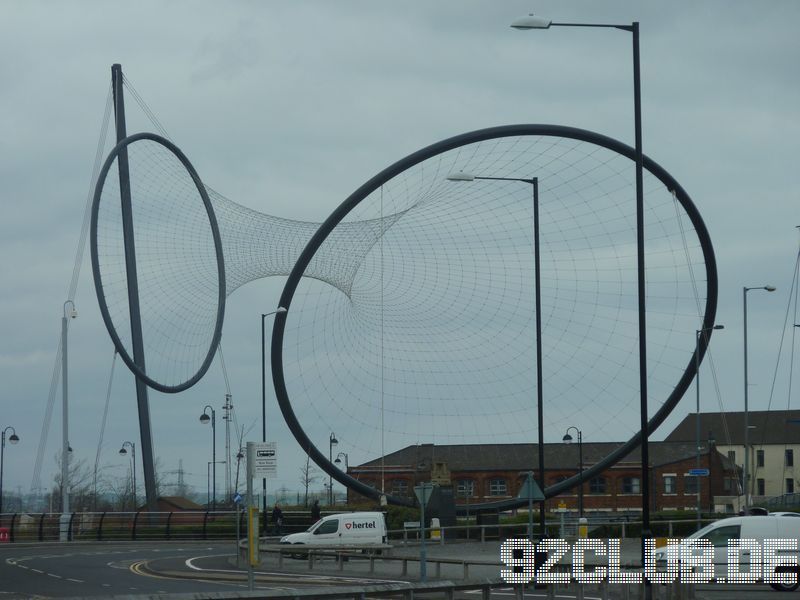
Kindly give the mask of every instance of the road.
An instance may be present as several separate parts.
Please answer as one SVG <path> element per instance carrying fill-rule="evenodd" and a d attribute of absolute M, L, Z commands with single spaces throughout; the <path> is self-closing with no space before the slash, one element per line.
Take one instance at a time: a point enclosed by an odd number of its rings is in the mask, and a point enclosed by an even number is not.
<path fill-rule="evenodd" d="M 130 595 L 164 595 L 178 593 L 210 593 L 243 592 L 248 591 L 246 567 L 237 570 L 233 542 L 148 542 L 78 544 L 0 544 L 0 600 L 32 598 L 104 597 Z M 255 590 L 279 591 L 302 588 L 339 586 L 358 587 L 416 579 L 415 569 L 409 569 L 410 578 L 401 576 L 398 561 L 375 561 L 375 573 L 367 573 L 368 561 L 350 560 L 341 572 L 333 560 L 319 560 L 312 571 L 305 560 L 285 560 L 279 568 L 274 556 L 265 560 L 256 572 Z M 773 599 L 783 597 L 764 585 L 736 586 L 726 585 L 698 586 L 697 600 Z M 481 559 L 493 557 L 495 550 L 491 545 L 448 545 L 430 547 L 433 560 L 437 554 L 442 557 Z M 470 576 L 497 578 L 499 566 L 475 566 Z M 576 587 L 557 588 L 557 599 L 576 598 Z M 528 589 L 524 598 L 546 599 L 547 591 Z M 393 555 L 417 555 L 417 547 L 395 548 Z M 514 598 L 513 589 L 493 591 L 492 598 Z M 587 586 L 584 598 L 601 598 L 601 592 L 594 586 Z M 479 592 L 456 593 L 456 598 L 469 599 L 480 597 Z M 625 597 L 620 586 L 611 586 L 611 598 Z M 442 572 L 447 577 L 457 582 L 459 577 Z M 631 589 L 630 597 L 636 599 L 638 590 Z M 428 573 L 434 574 L 432 563 Z"/>
<path fill-rule="evenodd" d="M 0 600 L 13 600 L 25 598 L 103 597 L 123 595 L 242 591 L 248 590 L 246 567 L 236 570 L 234 543 L 141 542 L 120 544 L 115 543 L 31 545 L 11 544 L 0 546 Z M 386 580 L 342 575 L 293 574 L 259 569 L 255 589 L 274 590 L 337 585 L 363 585 Z"/>

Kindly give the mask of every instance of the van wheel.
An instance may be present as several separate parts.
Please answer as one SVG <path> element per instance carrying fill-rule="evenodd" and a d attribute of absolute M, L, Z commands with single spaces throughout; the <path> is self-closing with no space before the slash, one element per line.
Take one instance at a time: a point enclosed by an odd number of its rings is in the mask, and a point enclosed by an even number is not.
<path fill-rule="evenodd" d="M 291 554 L 290 552 L 290 557 L 294 559 L 303 559 L 307 558 L 307 553 L 305 552 L 292 552 Z M 302 544 L 292 544 L 295 545 L 304 545 Z"/>
<path fill-rule="evenodd" d="M 791 584 L 781 583 L 771 583 L 769 586 L 778 591 L 786 592 L 790 592 L 795 590 L 800 587 L 800 583 L 796 582 Z"/>
<path fill-rule="evenodd" d="M 800 577 L 800 573 L 794 571 L 794 581 L 791 583 L 770 583 L 770 587 L 778 591 L 789 592 L 796 590 L 800 585 L 800 581 L 798 578 Z M 792 567 L 786 568 L 777 567 L 776 571 L 781 573 L 792 572 Z"/>

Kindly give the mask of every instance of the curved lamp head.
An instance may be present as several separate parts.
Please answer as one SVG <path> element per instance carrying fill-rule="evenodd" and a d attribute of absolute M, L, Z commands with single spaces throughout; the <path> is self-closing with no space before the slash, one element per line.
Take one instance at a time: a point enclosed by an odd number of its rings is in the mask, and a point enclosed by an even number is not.
<path fill-rule="evenodd" d="M 208 414 L 204 412 L 199 418 L 200 422 L 204 424 L 208 424 L 211 419 L 211 418 Z"/>
<path fill-rule="evenodd" d="M 123 447 L 119 450 L 119 454 L 124 456 L 125 455 L 127 454 L 127 449 L 126 451 L 125 447 Z"/>
<path fill-rule="evenodd" d="M 520 30 L 539 29 L 548 29 L 551 25 L 551 20 L 531 14 L 517 19 L 511 23 L 510 27 Z"/>
<path fill-rule="evenodd" d="M 475 177 L 473 175 L 460 171 L 457 173 L 452 173 L 445 178 L 449 181 L 460 181 L 469 182 L 474 181 Z"/>
<path fill-rule="evenodd" d="M 338 455 L 337 457 L 334 461 L 335 464 L 341 464 L 341 459 Z"/>
<path fill-rule="evenodd" d="M 18 443 L 20 438 L 18 437 L 16 433 L 12 433 L 9 437 L 8 440 L 10 444 L 16 444 Z"/>
<path fill-rule="evenodd" d="M 572 436 L 568 433 L 564 435 L 562 439 L 563 443 L 567 444 L 571 444 L 573 440 Z"/>
<path fill-rule="evenodd" d="M 762 288 L 769 292 L 773 292 L 776 291 L 777 287 L 771 285 L 767 285 Z"/>

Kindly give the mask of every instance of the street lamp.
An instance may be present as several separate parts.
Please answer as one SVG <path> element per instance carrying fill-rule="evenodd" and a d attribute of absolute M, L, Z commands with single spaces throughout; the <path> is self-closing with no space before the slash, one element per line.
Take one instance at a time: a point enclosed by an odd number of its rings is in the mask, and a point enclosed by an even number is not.
<path fill-rule="evenodd" d="M 287 312 L 287 308 L 280 306 L 274 311 L 261 314 L 261 344 L 262 354 L 261 358 L 262 398 L 262 442 L 266 442 L 266 357 L 265 334 L 265 318 L 269 316 Z M 264 531 L 266 531 L 267 521 L 267 481 L 265 476 L 262 480 L 262 510 L 264 517 Z"/>
<path fill-rule="evenodd" d="M 338 444 L 338 440 L 336 439 L 335 435 L 332 431 L 329 438 L 329 461 L 333 462 L 332 461 L 332 450 L 333 446 Z M 332 476 L 329 475 L 328 494 L 328 502 L 329 506 L 333 504 L 332 479 Z"/>
<path fill-rule="evenodd" d="M 215 427 L 215 410 L 209 405 L 205 405 L 203 414 L 198 418 L 202 424 L 206 424 L 211 420 L 212 430 L 212 452 L 213 474 L 213 488 L 211 505 L 214 512 L 216 499 L 215 500 L 216 488 L 216 464 Z M 211 410 L 211 417 L 208 416 L 207 411 Z"/>
<path fill-rule="evenodd" d="M 745 455 L 744 466 L 745 508 L 749 508 L 750 502 L 750 490 L 749 479 L 750 475 L 749 456 L 749 423 L 748 400 L 748 364 L 747 341 L 747 292 L 751 290 L 764 290 L 768 292 L 774 292 L 777 288 L 771 285 L 764 286 L 743 287 L 743 321 L 744 369 L 744 451 Z"/>
<path fill-rule="evenodd" d="M 646 296 L 645 273 L 644 233 L 643 151 L 642 146 L 641 91 L 639 37 L 639 22 L 633 22 L 629 25 L 623 24 L 567 23 L 554 23 L 549 19 L 530 14 L 514 21 L 510 27 L 521 30 L 538 29 L 548 29 L 556 26 L 590 28 L 610 28 L 626 31 L 632 34 L 635 154 L 636 204 L 638 304 L 640 405 L 641 456 L 642 460 L 642 560 L 646 559 L 644 540 L 650 537 L 650 486 L 648 434 L 646 335 L 646 321 L 645 306 Z M 650 597 L 650 590 L 648 586 L 646 596 Z"/>
<path fill-rule="evenodd" d="M 576 427 L 570 426 L 561 440 L 566 444 L 571 444 L 573 440 L 572 436 L 568 432 L 574 429 L 577 436 L 579 455 L 579 518 L 583 518 L 583 511 L 584 507 L 583 498 L 583 483 L 582 479 L 583 465 L 582 440 L 582 432 Z"/>
<path fill-rule="evenodd" d="M 9 443 L 13 445 L 19 443 L 19 438 L 14 427 L 9 426 L 2 430 L 0 446 L 0 515 L 2 514 L 3 496 L 3 470 L 4 450 L 6 443 L 6 432 L 10 430 L 12 432 L 8 438 Z"/>
<path fill-rule="evenodd" d="M 470 181 L 477 180 L 510 181 L 525 183 L 531 186 L 533 199 L 533 221 L 535 285 L 535 327 L 536 349 L 537 397 L 538 449 L 539 487 L 543 492 L 545 488 L 544 469 L 543 400 L 542 336 L 541 293 L 540 231 L 539 220 L 539 184 L 538 177 L 528 178 L 495 177 L 487 176 L 476 176 L 462 172 L 451 174 L 446 178 L 450 181 Z M 541 500 L 539 507 L 539 516 L 540 536 L 545 537 L 545 501 Z"/>
<path fill-rule="evenodd" d="M 73 300 L 66 300 L 63 305 L 61 338 L 62 364 L 62 440 L 61 473 L 62 514 L 69 514 L 69 474 L 68 470 L 69 464 L 68 419 L 68 319 L 78 317 Z M 61 542 L 67 540 L 62 526 Z"/>
<path fill-rule="evenodd" d="M 344 468 L 346 474 L 349 468 L 348 459 L 348 454 L 343 452 L 339 452 L 337 455 L 336 459 L 334 461 L 335 464 L 340 465 L 342 462 L 341 457 L 344 457 L 344 463 L 345 467 Z"/>
<path fill-rule="evenodd" d="M 126 447 L 127 446 L 131 447 L 132 467 L 132 480 L 133 498 L 134 512 L 137 508 L 136 479 L 136 462 L 135 443 L 128 441 L 124 441 L 118 453 L 123 456 L 127 454 Z"/>
<path fill-rule="evenodd" d="M 700 401 L 700 338 L 704 335 L 706 347 L 709 340 L 708 331 L 725 329 L 723 325 L 714 325 L 714 326 L 700 329 L 695 331 L 696 339 L 695 357 L 696 397 L 696 467 L 699 473 L 701 466 L 701 444 L 700 440 L 701 432 Z M 701 496 L 700 474 L 695 476 L 697 487 L 697 529 L 701 529 L 701 511 L 702 509 Z"/>

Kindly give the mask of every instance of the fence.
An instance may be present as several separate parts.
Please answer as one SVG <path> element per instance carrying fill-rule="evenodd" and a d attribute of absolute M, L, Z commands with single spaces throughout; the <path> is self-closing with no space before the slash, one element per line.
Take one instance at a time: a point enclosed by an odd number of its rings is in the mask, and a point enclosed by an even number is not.
<path fill-rule="evenodd" d="M 446 539 L 450 541 L 462 540 L 483 542 L 501 540 L 516 537 L 527 537 L 527 523 L 494 523 L 490 524 L 438 527 L 441 533 L 438 543 L 444 544 Z M 633 538 L 641 536 L 642 526 L 641 521 L 613 520 L 593 520 L 589 525 L 589 537 L 598 538 Z M 678 520 L 650 521 L 651 537 L 686 537 L 697 529 L 697 519 L 676 519 Z M 560 523 L 547 522 L 547 537 L 576 537 L 576 522 L 567 523 L 563 533 Z M 390 540 L 402 540 L 404 544 L 411 540 L 419 540 L 419 529 L 411 527 L 387 531 Z M 534 523 L 534 537 L 539 537 L 538 524 Z M 710 523 L 718 519 L 703 519 L 702 524 Z M 430 534 L 429 527 L 425 532 Z"/>
<path fill-rule="evenodd" d="M 71 513 L 68 528 L 70 540 L 100 541 L 141 540 L 190 540 L 235 539 L 237 535 L 237 511 L 201 511 L 155 512 L 125 512 Z M 0 513 L 0 529 L 9 542 L 35 542 L 56 541 L 60 539 L 60 513 Z M 482 541 L 527 536 L 527 523 L 491 523 L 478 525 L 463 525 L 440 528 L 441 536 L 439 542 L 461 540 Z M 636 521 L 600 520 L 596 519 L 590 522 L 590 537 L 609 538 L 640 537 L 642 524 Z M 651 529 L 653 537 L 685 537 L 696 530 L 696 519 L 651 521 Z M 304 530 L 312 523 L 308 511 L 284 511 L 283 534 Z M 388 531 L 389 539 L 406 542 L 419 538 L 419 530 L 405 528 Z M 560 523 L 548 522 L 547 532 L 550 537 L 563 537 Z M 246 512 L 238 513 L 239 532 L 246 532 Z M 264 535 L 274 534 L 270 524 L 265 524 Z M 568 525 L 565 537 L 574 537 L 574 531 Z M 533 532 L 538 538 L 538 527 Z"/>

